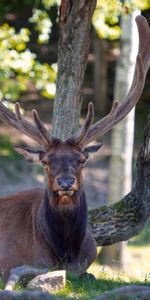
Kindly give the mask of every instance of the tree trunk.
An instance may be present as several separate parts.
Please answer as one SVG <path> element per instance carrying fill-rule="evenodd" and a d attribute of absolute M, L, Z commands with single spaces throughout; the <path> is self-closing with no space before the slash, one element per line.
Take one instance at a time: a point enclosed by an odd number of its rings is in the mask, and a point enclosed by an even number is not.
<path fill-rule="evenodd" d="M 78 0 L 74 1 L 68 0 L 62 0 L 61 4 L 60 13 L 60 34 L 58 54 L 58 74 L 56 90 L 56 98 L 54 104 L 53 119 L 52 124 L 53 132 L 52 130 L 53 135 L 63 140 L 69 137 L 76 132 L 79 125 L 80 109 L 81 108 L 83 84 L 84 80 L 84 75 L 86 66 L 90 43 L 90 38 L 91 20 L 96 4 L 96 0 Z"/>
<path fill-rule="evenodd" d="M 117 201 L 127 194 L 131 190 L 132 182 L 132 157 L 134 137 L 134 108 L 126 117 L 125 119 L 114 127 L 112 133 L 112 140 L 111 144 L 112 150 L 112 154 L 110 163 L 109 184 L 109 189 L 108 204 L 111 204 Z M 136 56 L 138 49 L 138 38 L 136 25 L 135 21 L 135 17 L 140 14 L 139 10 L 135 10 L 133 13 L 127 16 L 123 16 L 121 19 L 121 23 L 122 33 L 120 47 L 120 56 L 116 66 L 116 73 L 114 93 L 114 99 L 118 101 L 122 101 L 125 97 L 129 90 L 132 80 L 134 72 L 134 68 L 136 60 Z M 102 263 L 110 265 L 114 265 L 124 269 L 126 264 L 125 259 L 126 243 L 122 242 L 108 247 L 104 247 L 101 253 L 101 259 Z"/>
<path fill-rule="evenodd" d="M 94 77 L 95 87 L 95 109 L 96 113 L 103 116 L 107 113 L 108 95 L 108 73 L 107 75 L 108 67 L 108 62 L 106 58 L 107 43 L 108 42 L 104 40 L 100 40 L 100 39 L 96 34 L 94 40 L 95 61 L 94 67 L 94 71 L 95 79 Z"/>

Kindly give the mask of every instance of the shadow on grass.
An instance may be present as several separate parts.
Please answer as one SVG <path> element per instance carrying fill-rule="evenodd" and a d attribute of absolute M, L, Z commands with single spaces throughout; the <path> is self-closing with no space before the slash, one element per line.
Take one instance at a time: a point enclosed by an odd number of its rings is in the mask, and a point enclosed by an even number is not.
<path fill-rule="evenodd" d="M 72 300 L 76 298 L 76 299 L 80 299 L 84 300 L 93 299 L 99 296 L 106 291 L 110 291 L 116 288 L 122 287 L 122 286 L 134 284 L 135 285 L 145 285 L 150 286 L 150 282 L 144 281 L 145 282 L 140 282 L 135 280 L 131 281 L 125 279 L 119 278 L 114 279 L 112 278 L 109 279 L 107 275 L 106 280 L 103 273 L 102 278 L 101 278 L 94 280 L 87 279 L 75 277 L 75 275 L 71 274 L 69 274 L 67 279 L 67 283 L 65 288 L 56 294 L 63 299 L 70 299 Z"/>

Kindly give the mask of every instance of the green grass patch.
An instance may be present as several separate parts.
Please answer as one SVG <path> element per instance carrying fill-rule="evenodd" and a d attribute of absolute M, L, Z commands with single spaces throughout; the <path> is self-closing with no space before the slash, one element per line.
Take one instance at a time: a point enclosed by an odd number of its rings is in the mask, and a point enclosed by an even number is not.
<path fill-rule="evenodd" d="M 103 292 L 112 290 L 119 287 L 127 285 L 136 284 L 140 285 L 144 284 L 146 285 L 150 285 L 150 283 L 146 281 L 143 282 L 135 280 L 129 280 L 125 274 L 124 275 L 120 273 L 116 272 L 117 273 L 113 272 L 113 275 L 108 272 L 101 272 L 98 276 L 96 280 L 95 281 L 88 279 L 79 278 L 73 274 L 68 274 L 66 287 L 60 291 L 56 293 L 60 297 L 64 299 L 72 299 L 70 300 L 76 299 L 87 300 L 92 299 L 101 295 Z"/>

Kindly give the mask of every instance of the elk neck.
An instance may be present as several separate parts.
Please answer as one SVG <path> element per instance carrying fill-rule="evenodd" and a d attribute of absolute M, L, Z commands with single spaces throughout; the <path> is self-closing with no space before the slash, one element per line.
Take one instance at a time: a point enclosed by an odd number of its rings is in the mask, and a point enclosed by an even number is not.
<path fill-rule="evenodd" d="M 59 262 L 72 262 L 78 257 L 80 250 L 81 245 L 86 233 L 87 225 L 87 207 L 85 193 L 82 187 L 70 197 L 71 205 L 67 204 L 64 205 L 60 204 L 61 202 L 60 196 L 55 194 L 54 192 L 47 188 L 45 192 L 44 198 L 39 211 L 38 217 L 39 227 L 42 234 L 44 238 L 53 252 L 57 258 Z M 54 205 L 57 203 L 59 205 Z"/>

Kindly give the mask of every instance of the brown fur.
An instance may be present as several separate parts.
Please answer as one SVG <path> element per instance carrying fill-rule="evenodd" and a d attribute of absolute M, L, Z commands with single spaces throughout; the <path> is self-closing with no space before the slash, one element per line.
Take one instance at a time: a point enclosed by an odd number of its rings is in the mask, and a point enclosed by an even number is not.
<path fill-rule="evenodd" d="M 96 247 L 94 239 L 87 229 L 86 212 L 86 202 L 83 187 L 81 169 L 78 159 L 83 159 L 83 154 L 71 146 L 61 145 L 56 147 L 47 153 L 42 155 L 41 160 L 47 159 L 45 168 L 47 173 L 48 180 L 47 195 L 47 201 L 44 189 L 34 189 L 17 194 L 0 198 L 0 266 L 1 274 L 7 277 L 9 270 L 16 266 L 26 264 L 40 266 L 46 266 L 50 268 L 59 268 L 65 265 L 68 269 L 79 273 L 83 273 L 96 257 Z M 55 191 L 58 187 L 55 183 L 57 176 L 75 176 L 75 181 L 71 188 L 75 191 L 71 197 L 67 195 L 59 196 Z M 51 226 L 55 232 L 55 229 L 57 238 L 51 241 L 51 233 L 52 235 Z M 67 260 L 62 259 L 64 251 L 67 251 Z M 52 211 L 46 220 L 46 213 Z M 53 217 L 58 223 L 52 224 Z M 54 166 L 50 160 L 55 161 Z M 59 254 L 59 242 L 61 249 Z M 62 222 L 60 227 L 58 222 Z M 65 230 L 63 235 L 61 230 Z"/>

